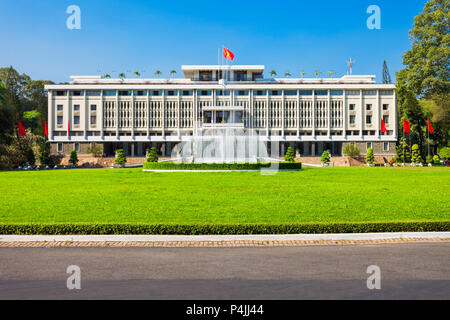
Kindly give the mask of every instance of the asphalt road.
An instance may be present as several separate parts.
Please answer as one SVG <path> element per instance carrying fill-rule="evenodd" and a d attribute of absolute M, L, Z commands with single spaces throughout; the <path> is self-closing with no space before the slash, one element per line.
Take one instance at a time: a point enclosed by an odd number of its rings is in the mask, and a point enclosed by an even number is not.
<path fill-rule="evenodd" d="M 229 299 L 233 300 L 274 299 L 292 300 L 307 299 L 450 299 L 450 242 L 437 243 L 418 243 L 383 245 L 327 246 L 248 248 L 0 248 L 0 299 L 208 299 Z M 65 284 L 70 275 L 66 273 L 68 265 L 78 265 L 81 271 L 81 290 L 68 290 Z M 381 290 L 371 290 L 367 289 L 367 268 L 372 265 L 380 266 L 381 273 Z"/>

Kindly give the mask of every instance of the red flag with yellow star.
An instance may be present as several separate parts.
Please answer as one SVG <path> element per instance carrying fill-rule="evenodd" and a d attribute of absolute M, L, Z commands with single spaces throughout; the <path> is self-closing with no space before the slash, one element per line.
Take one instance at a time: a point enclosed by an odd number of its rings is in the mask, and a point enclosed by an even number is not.
<path fill-rule="evenodd" d="M 223 54 L 224 58 L 229 59 L 227 60 L 233 61 L 233 60 L 235 56 L 231 51 L 224 47 L 223 48 Z"/>

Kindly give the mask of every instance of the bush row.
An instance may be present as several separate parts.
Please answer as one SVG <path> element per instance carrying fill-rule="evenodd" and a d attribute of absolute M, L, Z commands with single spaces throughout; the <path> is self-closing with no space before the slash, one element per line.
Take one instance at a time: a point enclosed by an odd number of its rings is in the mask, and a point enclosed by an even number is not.
<path fill-rule="evenodd" d="M 368 233 L 391 232 L 437 232 L 450 231 L 450 221 L 436 221 L 434 222 L 382 222 L 360 223 L 309 223 L 287 224 L 175 224 L 66 224 L 0 224 L 0 234 L 7 235 L 34 235 L 38 234 L 45 235 L 101 235 L 124 234 L 149 235 L 234 235 L 257 234 L 317 234 L 340 233 Z"/>
<path fill-rule="evenodd" d="M 271 163 L 184 163 L 162 162 L 147 162 L 143 164 L 143 169 L 154 170 L 259 170 L 262 168 L 267 168 L 271 166 Z M 302 163 L 296 163 L 282 162 L 278 164 L 280 170 L 302 170 Z"/>

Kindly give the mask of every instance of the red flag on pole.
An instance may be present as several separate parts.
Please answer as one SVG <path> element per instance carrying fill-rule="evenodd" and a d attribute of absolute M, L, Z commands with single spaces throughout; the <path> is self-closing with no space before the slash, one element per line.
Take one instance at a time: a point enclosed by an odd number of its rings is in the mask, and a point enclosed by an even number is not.
<path fill-rule="evenodd" d="M 429 133 L 434 133 L 434 130 L 431 123 L 430 119 L 428 119 L 428 129 Z"/>
<path fill-rule="evenodd" d="M 386 127 L 385 121 L 382 119 L 381 122 L 381 129 L 382 133 L 388 133 L 388 131 Z"/>
<path fill-rule="evenodd" d="M 404 133 L 406 133 L 410 134 L 410 122 L 408 120 L 404 119 Z"/>
<path fill-rule="evenodd" d="M 44 121 L 44 133 L 47 138 L 48 138 L 48 130 L 47 123 L 48 122 Z"/>
<path fill-rule="evenodd" d="M 233 61 L 233 60 L 235 56 L 231 51 L 224 47 L 223 48 L 223 54 L 224 58 L 229 59 L 227 60 Z"/>
<path fill-rule="evenodd" d="M 68 137 L 71 137 L 70 126 L 70 122 L 68 122 Z"/>
<path fill-rule="evenodd" d="M 27 135 L 24 127 L 22 123 L 21 122 L 20 120 L 18 124 L 19 128 L 19 131 L 18 131 L 20 135 L 25 136 Z"/>

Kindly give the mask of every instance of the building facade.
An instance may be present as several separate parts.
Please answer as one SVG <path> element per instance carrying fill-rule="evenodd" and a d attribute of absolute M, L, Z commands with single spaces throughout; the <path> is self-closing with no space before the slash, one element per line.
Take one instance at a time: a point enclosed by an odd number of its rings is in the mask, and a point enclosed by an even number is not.
<path fill-rule="evenodd" d="M 73 148 L 83 155 L 93 143 L 100 146 L 104 156 L 113 156 L 117 149 L 124 149 L 129 156 L 145 156 L 145 151 L 150 147 L 155 147 L 161 156 L 169 156 L 173 148 L 182 141 L 186 141 L 206 130 L 214 130 L 226 128 L 239 128 L 256 132 L 268 145 L 279 144 L 280 155 L 284 154 L 286 147 L 291 146 L 302 156 L 320 156 L 323 150 L 331 150 L 333 156 L 342 155 L 345 144 L 356 143 L 364 155 L 368 147 L 373 147 L 375 155 L 388 157 L 395 154 L 395 146 L 397 139 L 397 102 L 394 84 L 376 84 L 373 76 L 348 75 L 341 78 L 315 79 L 298 78 L 270 79 L 263 78 L 264 66 L 183 66 L 184 79 L 105 79 L 98 76 L 72 76 L 71 84 L 47 85 L 48 97 L 48 128 L 53 154 L 68 155 Z M 388 133 L 381 133 L 381 119 L 385 122 Z"/>

